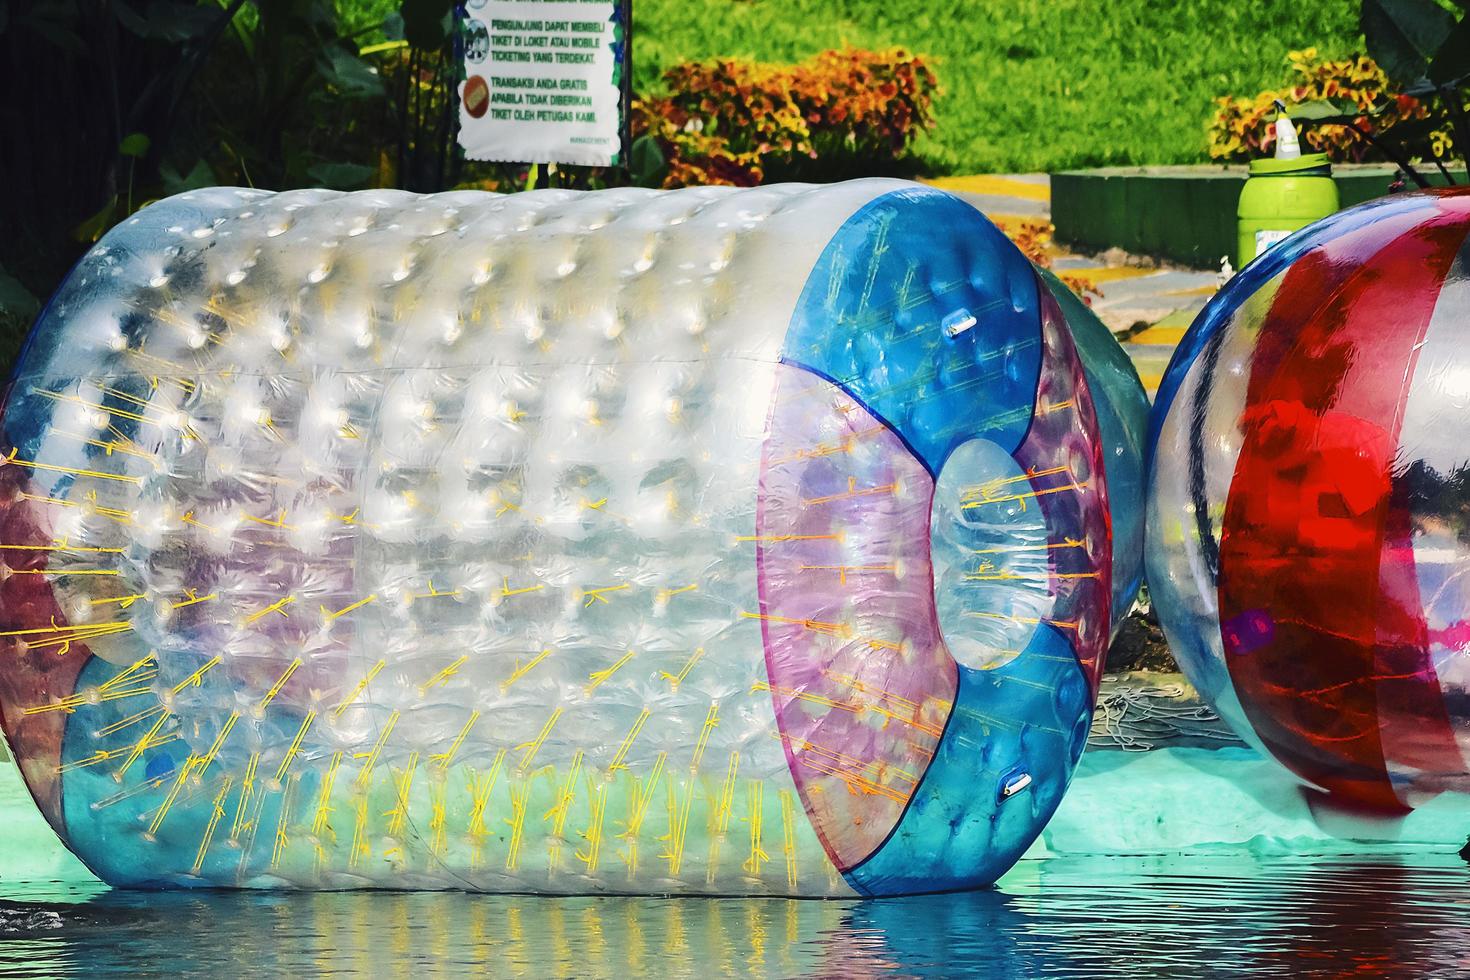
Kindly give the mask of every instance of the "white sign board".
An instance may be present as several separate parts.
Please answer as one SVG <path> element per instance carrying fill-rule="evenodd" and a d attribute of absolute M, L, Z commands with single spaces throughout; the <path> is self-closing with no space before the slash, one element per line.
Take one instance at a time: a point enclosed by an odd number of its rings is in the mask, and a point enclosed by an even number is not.
<path fill-rule="evenodd" d="M 607 166 L 622 162 L 622 53 L 626 35 L 618 0 L 467 0 L 462 31 L 466 77 L 460 88 L 460 141 L 468 160 Z"/>

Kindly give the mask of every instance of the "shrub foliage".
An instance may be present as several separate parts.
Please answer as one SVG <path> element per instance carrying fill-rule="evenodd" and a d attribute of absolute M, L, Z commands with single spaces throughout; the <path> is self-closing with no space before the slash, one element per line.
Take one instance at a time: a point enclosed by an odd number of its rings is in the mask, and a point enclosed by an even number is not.
<path fill-rule="evenodd" d="M 714 183 L 747 186 L 770 180 L 831 180 L 858 173 L 898 172 L 917 136 L 934 126 L 933 105 L 939 86 L 934 72 L 923 58 L 898 48 L 879 52 L 848 48 L 826 51 L 794 65 L 772 65 L 737 59 L 684 63 L 668 68 L 659 79 L 662 93 L 639 100 L 635 106 L 634 131 L 657 142 L 665 164 L 658 181 L 666 187 Z"/>
<path fill-rule="evenodd" d="M 1211 159 L 1222 161 L 1245 161 L 1274 153 L 1275 101 L 1280 100 L 1290 111 L 1296 106 L 1324 101 L 1356 105 L 1363 112 L 1349 124 L 1368 135 L 1378 135 L 1406 122 L 1427 118 L 1428 110 L 1420 100 L 1400 92 L 1374 60 L 1363 54 L 1340 60 L 1322 60 L 1314 47 L 1287 54 L 1288 78 L 1285 87 L 1263 91 L 1251 98 L 1223 97 L 1216 100 L 1216 109 L 1208 125 L 1208 148 Z M 1372 144 L 1343 126 L 1306 126 L 1301 136 L 1312 151 L 1325 152 L 1334 162 L 1361 162 L 1374 156 Z M 1436 156 L 1449 148 L 1450 136 L 1447 129 L 1433 133 L 1430 138 Z"/>

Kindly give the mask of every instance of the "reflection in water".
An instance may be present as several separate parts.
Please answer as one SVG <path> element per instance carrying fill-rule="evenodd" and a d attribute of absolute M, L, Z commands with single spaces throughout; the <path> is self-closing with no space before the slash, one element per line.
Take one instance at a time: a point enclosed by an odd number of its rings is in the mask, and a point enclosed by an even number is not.
<path fill-rule="evenodd" d="M 117 892 L 90 886 L 49 883 L 0 887 L 0 976 L 55 976 L 228 971 L 422 976 L 470 971 L 524 977 L 761 976 L 930 976 L 982 970 L 993 976 L 1140 976 L 1250 973 L 1443 975 L 1470 972 L 1470 869 L 1449 854 L 1363 860 L 1210 858 L 1068 859 L 1024 863 L 997 891 L 865 902 L 731 899 L 549 898 L 430 893 Z"/>

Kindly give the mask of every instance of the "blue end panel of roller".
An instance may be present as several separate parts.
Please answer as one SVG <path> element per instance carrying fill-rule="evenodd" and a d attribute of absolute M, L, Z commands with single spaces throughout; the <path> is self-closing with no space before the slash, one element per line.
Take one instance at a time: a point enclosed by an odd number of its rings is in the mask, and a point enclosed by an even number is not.
<path fill-rule="evenodd" d="M 1030 264 L 1008 239 L 971 205 L 942 191 L 916 189 L 891 192 L 868 203 L 842 226 L 820 256 L 798 302 L 783 350 L 783 358 L 835 381 L 891 427 L 933 474 L 957 444 L 979 435 L 1012 451 L 1022 442 L 1030 423 L 1041 363 L 1038 284 Z"/>
<path fill-rule="evenodd" d="M 833 380 L 891 427 L 932 474 L 937 474 L 957 446 L 980 437 L 1014 454 L 1030 428 L 1042 361 L 1039 284 L 1033 268 L 1009 240 L 972 206 L 943 192 L 919 189 L 894 192 L 871 201 L 843 225 L 822 253 L 800 298 L 783 350 L 783 359 Z M 1018 858 L 1059 803 L 1085 741 L 1091 715 L 1088 685 L 1067 637 L 1043 623 L 1019 657 L 985 672 L 960 665 L 957 696 L 939 745 L 892 833 L 868 858 L 844 873 L 855 890 L 874 895 L 954 890 L 990 884 Z"/>
<path fill-rule="evenodd" d="M 119 776 L 135 747 L 158 720 L 154 715 L 97 738 L 93 732 L 105 732 L 125 721 L 137 711 L 134 699 L 104 701 L 68 718 L 62 742 L 62 788 L 62 809 L 70 840 L 86 839 L 85 862 L 93 873 L 111 884 L 145 888 L 208 887 L 208 879 L 180 874 L 152 877 L 140 873 L 152 867 L 187 868 L 197 863 L 204 872 L 231 876 L 242 859 L 240 850 L 228 844 L 241 795 L 240 786 L 217 765 L 206 772 L 178 779 L 190 759 L 189 744 L 177 735 L 168 721 L 149 737 L 147 745 Z M 253 782 L 244 815 L 256 847 L 271 851 L 284 794 L 265 791 L 269 774 L 262 772 Z M 77 690 L 97 689 L 118 673 L 117 667 L 93 656 L 77 678 Z M 216 809 L 170 805 L 197 793 L 216 797 L 228 784 L 230 802 L 211 829 L 209 822 Z M 266 722 L 273 728 L 264 733 L 267 738 L 290 738 L 301 719 L 284 715 Z M 293 789 L 294 799 L 311 799 L 319 786 L 319 776 L 309 771 Z M 168 821 L 154 832 L 152 826 L 161 806 L 169 806 Z M 128 818 L 99 821 L 94 809 L 106 806 L 110 816 Z M 208 838 L 217 845 L 201 853 L 201 842 Z M 131 828 L 125 833 L 105 833 L 117 827 Z M 109 753 L 104 762 L 97 762 L 98 751 Z"/>
<path fill-rule="evenodd" d="M 1088 686 L 1068 641 L 1057 629 L 1041 625 L 1020 657 L 997 669 L 982 671 L 961 666 L 958 695 L 939 748 L 891 836 L 870 858 L 845 873 L 853 888 L 870 895 L 956 890 L 990 884 L 1020 857 L 1058 806 L 1086 742 L 1092 714 Z M 938 867 L 951 869 L 947 877 L 933 874 Z"/>

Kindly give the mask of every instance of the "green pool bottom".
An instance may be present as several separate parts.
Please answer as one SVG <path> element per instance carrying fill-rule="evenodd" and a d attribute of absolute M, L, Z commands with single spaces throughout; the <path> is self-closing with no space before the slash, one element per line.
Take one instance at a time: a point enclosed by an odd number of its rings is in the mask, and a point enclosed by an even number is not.
<path fill-rule="evenodd" d="M 1447 793 L 1402 816 L 1375 816 L 1342 810 L 1320 793 L 1299 787 L 1281 768 L 1250 748 L 1236 744 L 1217 747 L 1169 746 L 1148 751 L 1088 750 L 1059 810 L 1026 859 L 1062 856 L 1209 854 L 1379 856 L 1398 853 L 1456 853 L 1470 833 L 1470 797 Z"/>
<path fill-rule="evenodd" d="M 1251 749 L 1233 745 L 1221 747 L 1166 747 L 1139 752 L 1099 749 L 1087 751 L 1063 803 L 1042 836 L 1003 881 L 1032 873 L 1028 863 L 1043 858 L 1109 855 L 1166 855 L 1183 853 L 1277 855 L 1369 855 L 1412 852 L 1453 853 L 1463 845 L 1470 830 L 1470 800 L 1461 794 L 1445 794 L 1403 817 L 1373 817 L 1339 810 L 1318 795 L 1297 787 L 1281 770 Z M 83 865 L 62 846 L 38 812 L 11 762 L 0 763 L 0 884 L 1 897 L 7 882 L 61 881 L 82 883 L 96 881 Z"/>

